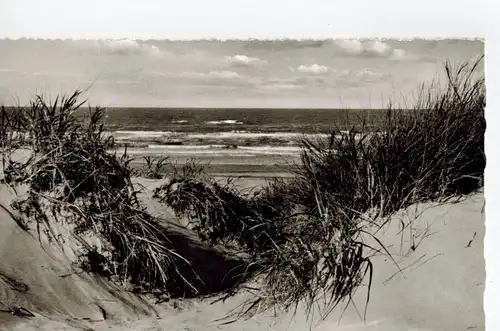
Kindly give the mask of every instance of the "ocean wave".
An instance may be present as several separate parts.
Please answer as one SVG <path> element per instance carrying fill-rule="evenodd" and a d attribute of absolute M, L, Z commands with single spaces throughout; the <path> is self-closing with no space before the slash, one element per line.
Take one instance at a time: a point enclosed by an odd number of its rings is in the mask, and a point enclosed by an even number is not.
<path fill-rule="evenodd" d="M 237 124 L 239 125 L 244 124 L 243 122 L 231 119 L 227 119 L 229 120 L 212 121 L 207 121 L 204 123 L 212 125 L 227 124 Z"/>
<path fill-rule="evenodd" d="M 175 133 L 171 131 L 115 131 L 110 133 L 118 139 L 124 139 L 145 138 L 157 138 L 173 134 Z"/>
<path fill-rule="evenodd" d="M 146 138 L 175 137 L 185 137 L 189 139 L 225 138 L 288 138 L 311 137 L 328 137 L 328 134 L 306 134 L 298 132 L 266 132 L 244 131 L 233 130 L 231 131 L 204 133 L 182 133 L 170 131 L 119 131 L 109 132 L 107 133 L 121 139 L 126 138 L 134 139 L 132 138 Z M 212 121 L 215 122 L 223 122 L 221 121 Z"/>
<path fill-rule="evenodd" d="M 173 120 L 172 123 L 175 124 L 186 124 L 189 122 L 186 120 Z"/>
<path fill-rule="evenodd" d="M 190 148 L 184 146 L 213 146 L 220 145 L 226 148 L 243 147 L 255 147 L 270 146 L 277 147 L 281 146 L 286 147 L 302 146 L 302 140 L 320 141 L 328 138 L 329 134 L 307 134 L 296 132 L 262 132 L 240 131 L 234 131 L 228 132 L 198 133 L 192 133 L 186 132 L 178 133 L 170 131 L 116 131 L 112 133 L 116 141 L 119 146 L 140 147 L 145 147 L 153 145 L 158 146 L 177 146 L 177 148 Z M 358 134 L 357 139 L 361 138 L 363 134 Z"/>
<path fill-rule="evenodd" d="M 225 145 L 163 145 L 151 144 L 147 146 L 150 149 L 154 149 L 175 150 L 201 150 L 214 149 L 218 149 L 225 148 Z"/>
<path fill-rule="evenodd" d="M 180 146 L 162 145 L 149 145 L 148 148 L 151 149 L 159 149 L 179 151 L 190 150 L 198 150 L 229 149 L 235 151 L 258 152 L 278 152 L 276 153 L 285 152 L 298 152 L 302 149 L 300 147 L 292 146 L 239 146 L 217 145 L 184 145 Z"/>
<path fill-rule="evenodd" d="M 136 155 L 141 154 L 146 155 L 150 154 L 159 155 L 197 156 L 251 156 L 266 155 L 270 156 L 274 155 L 293 156 L 298 156 L 301 150 L 301 147 L 291 146 L 250 146 L 252 147 L 242 146 L 212 145 L 184 145 L 180 146 L 170 145 L 156 145 L 152 144 L 145 147 L 134 147 L 127 149 L 127 153 Z"/>
<path fill-rule="evenodd" d="M 195 133 L 191 134 L 187 134 L 187 138 L 197 139 L 220 138 L 269 138 L 289 138 L 287 139 L 295 138 L 310 137 L 308 138 L 317 137 L 328 137 L 328 135 L 322 134 L 306 134 L 295 132 L 274 132 L 268 133 L 241 131 L 230 131 L 232 132 L 227 132 L 205 133 L 201 134 Z"/>
<path fill-rule="evenodd" d="M 297 153 L 301 151 L 302 149 L 301 147 L 293 146 L 253 146 L 249 147 L 243 146 L 242 147 L 238 147 L 238 149 L 249 151 L 258 151 L 256 152 L 263 151 L 269 151 L 284 152 Z"/>

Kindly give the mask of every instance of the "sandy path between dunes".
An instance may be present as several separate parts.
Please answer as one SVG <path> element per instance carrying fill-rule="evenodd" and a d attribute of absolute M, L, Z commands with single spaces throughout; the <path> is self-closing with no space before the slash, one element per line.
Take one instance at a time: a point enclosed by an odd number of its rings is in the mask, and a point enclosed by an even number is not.
<path fill-rule="evenodd" d="M 399 213 L 392 223 L 384 232 L 384 242 L 404 270 L 403 275 L 397 274 L 387 282 L 397 271 L 396 266 L 384 258 L 374 258 L 375 273 L 366 323 L 361 320 L 351 305 L 339 323 L 340 311 L 336 312 L 321 324 L 312 324 L 312 330 L 338 330 L 367 331 L 376 330 L 393 331 L 416 330 L 447 330 L 451 331 L 466 330 L 484 330 L 484 317 L 482 299 L 484 289 L 485 271 L 483 254 L 484 218 L 482 211 L 484 200 L 483 195 L 475 195 L 458 204 L 438 206 L 427 204 L 418 209 L 410 208 Z M 304 309 L 299 309 L 295 318 L 288 314 L 283 314 L 276 318 L 267 312 L 249 320 L 227 325 L 222 325 L 215 321 L 244 300 L 242 295 L 225 302 L 213 304 L 196 301 L 186 302 L 177 310 L 170 308 L 161 311 L 161 318 L 156 320 L 144 320 L 139 323 L 120 327 L 112 330 L 149 330 L 153 331 L 166 330 L 225 330 L 230 331 L 249 330 L 309 330 L 311 323 L 304 318 Z M 404 255 L 412 244 L 411 235 L 408 231 L 402 245 L 398 225 L 398 219 L 408 219 L 414 215 L 420 216 L 414 224 L 413 234 L 416 239 L 427 236 L 409 257 L 404 258 L 397 255 Z M 365 293 L 362 288 L 355 299 L 360 311 L 364 308 Z"/>
<path fill-rule="evenodd" d="M 197 331 L 224 330 L 228 331 L 257 330 L 310 330 L 347 330 L 358 331 L 379 330 L 390 331 L 419 330 L 434 331 L 484 330 L 484 317 L 482 299 L 484 288 L 485 270 L 483 254 L 484 218 L 482 211 L 484 200 L 482 194 L 475 194 L 459 204 L 438 206 L 427 204 L 400 212 L 388 228 L 384 231 L 383 240 L 399 262 L 400 268 L 405 269 L 403 275 L 397 273 L 388 283 L 384 282 L 397 272 L 396 265 L 382 257 L 374 258 L 375 273 L 366 323 L 361 320 L 353 307 L 348 308 L 339 324 L 340 310 L 335 312 L 322 324 L 311 323 L 304 318 L 304 309 L 299 309 L 294 319 L 289 313 L 275 317 L 270 313 L 262 313 L 250 319 L 224 325 L 216 321 L 244 300 L 243 294 L 212 305 L 210 300 L 179 300 L 156 306 L 159 316 L 130 317 L 132 313 L 123 311 L 122 315 L 128 317 L 86 324 L 89 330 L 100 330 Z M 63 320 L 52 321 L 42 316 L 24 321 L 12 316 L 17 324 L 9 324 L 8 330 L 82 330 L 82 327 L 69 324 Z M 0 265 L 23 263 L 31 253 L 20 249 L 11 251 L 20 234 L 12 232 L 6 236 L 4 231 L 0 239 Z M 409 257 L 403 258 L 397 255 L 404 255 L 412 244 L 411 235 L 407 235 L 402 242 L 398 230 L 398 218 L 409 218 L 416 213 L 420 214 L 412 229 L 417 238 L 425 235 L 425 229 L 430 228 L 429 234 Z M 63 306 L 67 301 L 78 310 L 78 301 L 71 299 L 73 288 L 62 290 L 50 282 L 49 293 L 55 292 Z M 364 309 L 365 289 L 361 288 L 355 299 L 359 311 Z M 89 303 L 80 301 L 82 311 L 91 310 Z M 19 297 L 19 293 L 10 292 L 13 297 Z M 144 182 L 150 188 L 157 185 Z M 149 208 L 158 208 L 153 202 Z M 168 214 L 168 209 L 158 212 Z M 5 314 L 0 315 L 0 325 Z M 116 317 L 121 313 L 116 309 Z M 35 250 L 36 244 L 30 247 Z"/>

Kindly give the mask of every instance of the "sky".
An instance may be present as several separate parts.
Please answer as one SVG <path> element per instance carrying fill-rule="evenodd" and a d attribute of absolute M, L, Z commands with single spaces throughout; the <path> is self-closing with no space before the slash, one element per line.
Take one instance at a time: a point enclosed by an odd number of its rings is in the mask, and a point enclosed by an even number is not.
<path fill-rule="evenodd" d="M 0 0 L 0 37 L 80 38 L 183 39 L 224 38 L 328 38 L 377 37 L 412 38 L 417 36 L 430 38 L 455 37 L 486 37 L 488 27 L 497 21 L 496 11 L 488 9 L 488 4 L 495 0 L 404 0 L 356 0 L 342 1 L 320 0 L 217 0 L 213 1 L 199 0 L 166 1 L 160 0 L 89 0 L 82 2 L 62 0 Z"/>
<path fill-rule="evenodd" d="M 427 0 L 332 1 L 328 0 L 223 0 L 211 1 L 197 0 L 167 1 L 153 0 L 105 1 L 89 0 L 82 3 L 59 0 L 0 0 L 0 104 L 25 103 L 37 92 L 51 96 L 91 86 L 87 95 L 90 102 L 107 106 L 219 107 L 321 107 L 378 108 L 386 106 L 389 101 L 403 106 L 412 103 L 420 83 L 431 81 L 443 73 L 443 60 L 465 61 L 484 53 L 483 42 L 435 40 L 442 37 L 483 38 L 496 18 L 492 10 L 485 10 L 488 0 L 478 0 L 472 6 L 470 0 L 441 1 Z M 392 40 L 361 40 L 348 38 L 372 38 L 392 37 Z M 186 42 L 186 40 L 214 39 L 210 42 Z M 248 40 L 244 42 L 221 42 L 232 39 Z M 426 41 L 408 39 L 413 37 L 430 38 Z M 290 40 L 278 42 L 281 37 Z M 265 43 L 261 40 L 276 40 Z"/>
<path fill-rule="evenodd" d="M 365 40 L 349 39 L 310 40 L 182 41 L 116 39 L 84 40 L 0 39 L 0 104 L 25 104 L 37 93 L 53 98 L 58 94 L 70 93 L 76 89 L 88 89 L 86 96 L 92 104 L 106 106 L 181 107 L 204 107 L 351 108 L 381 108 L 392 102 L 400 106 L 412 106 L 421 83 L 430 83 L 443 77 L 443 65 L 446 60 L 456 63 L 473 60 L 484 53 L 484 43 L 477 40 L 414 40 L 410 41 L 369 39 Z"/>
<path fill-rule="evenodd" d="M 437 2 L 433 0 L 404 1 L 388 0 L 371 1 L 291 0 L 225 0 L 209 1 L 199 0 L 165 1 L 153 0 L 105 1 L 89 0 L 82 3 L 59 0 L 0 0 L 0 38 L 7 38 L 0 41 L 0 104 L 25 103 L 35 94 L 43 92 L 49 96 L 91 86 L 88 95 L 89 101 L 109 106 L 236 107 L 383 107 L 389 102 L 410 104 L 420 82 L 429 82 L 442 72 L 443 60 L 464 61 L 484 52 L 482 42 L 437 42 L 431 39 L 446 37 L 468 38 L 485 37 L 489 27 L 496 19 L 493 11 L 485 9 L 488 1 L 444 0 Z M 271 45 L 257 42 L 169 42 L 164 40 L 245 39 L 275 40 L 282 38 L 294 39 L 313 38 L 324 42 L 284 42 Z M 380 38 L 385 36 L 395 39 L 379 41 L 331 41 L 336 38 Z M 432 38 L 427 41 L 399 41 L 395 38 Z M 22 40 L 16 42 L 5 40 L 24 38 L 53 39 L 45 41 Z"/>

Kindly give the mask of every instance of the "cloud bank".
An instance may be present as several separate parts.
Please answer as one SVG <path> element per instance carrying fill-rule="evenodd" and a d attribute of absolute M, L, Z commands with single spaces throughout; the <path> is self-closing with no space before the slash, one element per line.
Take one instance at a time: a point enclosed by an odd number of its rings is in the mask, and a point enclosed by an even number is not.
<path fill-rule="evenodd" d="M 326 66 L 315 64 L 311 64 L 313 65 L 300 65 L 295 69 L 291 68 L 294 69 L 291 71 L 296 71 L 302 73 L 320 75 L 326 74 L 329 72 L 329 68 Z"/>
<path fill-rule="evenodd" d="M 104 54 L 119 55 L 123 56 L 132 55 L 138 55 L 159 56 L 163 53 L 157 45 L 152 45 L 147 43 L 129 39 L 122 39 L 118 40 L 110 40 L 86 41 L 76 41 L 81 46 L 96 51 L 99 55 Z"/>
<path fill-rule="evenodd" d="M 402 59 L 406 57 L 406 52 L 402 49 L 394 49 L 386 43 L 382 41 L 378 40 L 374 40 L 362 41 L 355 39 L 347 39 L 345 40 L 335 40 L 334 44 L 340 48 L 341 52 L 347 55 L 354 56 L 377 57 L 391 57 L 395 59 Z"/>
<path fill-rule="evenodd" d="M 374 98 L 387 100 L 395 93 L 407 95 L 414 92 L 420 83 L 434 79 L 442 70 L 443 58 L 456 62 L 466 60 L 484 53 L 484 43 L 468 41 L 328 40 L 319 42 L 307 41 L 202 41 L 180 42 L 160 40 L 141 41 L 128 39 L 114 40 L 26 40 L 0 40 L 0 103 L 12 104 L 11 100 L 19 99 L 25 105 L 38 91 L 54 96 L 61 93 L 71 93 L 76 88 L 86 88 L 92 83 L 89 100 L 94 104 L 133 106 L 177 106 L 230 107 L 235 104 L 246 107 L 258 107 L 266 105 L 293 107 L 384 106 L 373 102 Z"/>
<path fill-rule="evenodd" d="M 237 67 L 246 67 L 259 66 L 267 64 L 267 61 L 259 59 L 260 58 L 255 57 L 251 57 L 244 55 L 236 55 L 232 56 L 226 56 L 225 59 L 230 66 Z"/>

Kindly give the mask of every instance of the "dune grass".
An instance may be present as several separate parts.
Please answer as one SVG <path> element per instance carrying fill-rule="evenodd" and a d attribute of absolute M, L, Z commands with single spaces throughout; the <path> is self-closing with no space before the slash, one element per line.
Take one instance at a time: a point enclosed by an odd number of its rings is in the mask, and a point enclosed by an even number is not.
<path fill-rule="evenodd" d="M 163 157 L 155 158 L 148 156 L 143 157 L 144 162 L 144 166 L 138 171 L 137 175 L 143 177 L 150 179 L 160 179 L 164 178 L 165 170 L 169 164 L 169 157 Z"/>
<path fill-rule="evenodd" d="M 196 230 L 201 238 L 213 244 L 236 243 L 250 258 L 254 278 L 259 280 L 259 287 L 252 290 L 254 297 L 247 302 L 238 314 L 252 314 L 263 309 L 279 307 L 289 311 L 303 301 L 310 313 L 317 307 L 322 317 L 326 316 L 341 303 L 351 300 L 353 294 L 365 280 L 370 288 L 373 269 L 370 258 L 374 252 L 390 255 L 375 234 L 386 223 L 377 216 L 389 216 L 400 209 L 419 202 L 457 199 L 477 190 L 483 186 L 485 164 L 484 135 L 486 124 L 484 116 L 485 98 L 484 78 L 475 78 L 481 59 L 455 67 L 449 63 L 445 64 L 447 84 L 443 89 L 434 84 L 422 90 L 418 104 L 411 110 L 389 108 L 382 120 L 378 119 L 376 127 L 367 121 L 348 130 L 334 128 L 328 140 L 303 140 L 302 162 L 292 168 L 293 178 L 289 180 L 275 180 L 255 194 L 248 194 L 231 185 L 221 185 L 208 177 L 201 169 L 188 166 L 173 177 L 171 182 L 157 189 L 155 198 L 173 208 L 178 214 L 186 216 L 196 223 Z M 380 245 L 374 247 L 367 245 L 367 236 Z"/>
<path fill-rule="evenodd" d="M 484 115 L 485 99 L 484 78 L 474 78 L 480 61 L 455 68 L 448 63 L 444 66 L 449 82 L 443 90 L 433 85 L 422 93 L 419 104 L 412 110 L 388 109 L 384 118 L 354 126 L 349 131 L 333 128 L 328 140 L 303 140 L 302 162 L 292 167 L 292 179 L 276 179 L 257 192 L 242 191 L 230 182 L 221 184 L 206 174 L 197 162 L 189 162 L 179 170 L 173 166 L 174 173 L 168 182 L 155 191 L 154 198 L 174 209 L 177 214 L 188 217 L 194 224 L 193 229 L 201 239 L 212 245 L 221 245 L 237 251 L 248 263 L 247 272 L 257 287 L 245 286 L 253 295 L 237 314 L 237 318 L 273 308 L 293 309 L 303 302 L 310 314 L 317 309 L 324 318 L 341 303 L 349 302 L 357 289 L 365 282 L 371 287 L 373 268 L 370 257 L 376 252 L 389 255 L 376 235 L 383 222 L 378 216 L 389 216 L 398 210 L 414 203 L 429 201 L 444 201 L 469 194 L 483 186 L 485 164 L 484 145 L 485 120 Z M 105 254 L 97 254 L 92 247 L 86 247 L 89 270 L 114 276 L 123 281 L 130 281 L 152 291 L 196 295 L 199 290 L 182 275 L 178 266 L 186 264 L 156 220 L 141 205 L 131 179 L 130 157 L 111 152 L 116 146 L 112 138 L 104 134 L 104 109 L 90 109 L 83 121 L 74 114 L 84 104 L 77 101 L 81 93 L 76 92 L 69 97 L 49 103 L 39 96 L 27 107 L 21 107 L 13 112 L 2 109 L 0 136 L 6 182 L 29 185 L 29 195 L 14 206 L 36 224 L 39 231 L 43 227 L 50 233 L 51 220 L 67 221 L 75 225 L 75 234 L 96 233 L 108 244 Z M 146 168 L 142 174 L 151 178 L 160 178 L 169 161 L 146 159 Z M 30 150 L 30 158 L 19 162 L 14 155 L 22 149 Z M 366 242 L 367 236 L 380 245 L 373 247 Z M 236 290 L 243 289 L 242 283 L 235 283 Z"/>
<path fill-rule="evenodd" d="M 179 273 L 177 266 L 183 258 L 172 249 L 164 230 L 153 217 L 149 215 L 141 205 L 137 196 L 138 192 L 131 183 L 132 172 L 129 166 L 130 158 L 125 154 L 120 156 L 110 151 L 114 148 L 113 138 L 105 135 L 103 122 L 104 110 L 100 108 L 90 109 L 84 121 L 76 119 L 75 112 L 84 104 L 77 101 L 80 95 L 78 91 L 70 96 L 49 103 L 39 96 L 28 106 L 9 113 L 2 111 L 2 139 L 5 182 L 12 184 L 26 184 L 29 189 L 26 197 L 12 205 L 35 224 L 38 231 L 47 233 L 49 239 L 57 242 L 60 238 L 52 231 L 51 221 L 71 222 L 76 236 L 91 233 L 99 236 L 105 242 L 105 250 L 98 254 L 93 247 L 84 247 L 86 256 L 85 263 L 89 270 L 114 277 L 123 282 L 130 282 L 142 286 L 145 291 L 159 290 L 165 293 L 176 295 L 191 291 L 198 291 Z M 21 148 L 27 150 L 30 155 L 28 159 L 20 162 L 15 160 L 14 155 Z"/>

